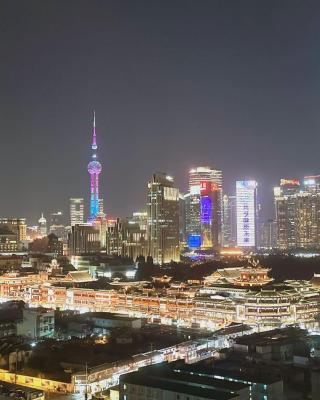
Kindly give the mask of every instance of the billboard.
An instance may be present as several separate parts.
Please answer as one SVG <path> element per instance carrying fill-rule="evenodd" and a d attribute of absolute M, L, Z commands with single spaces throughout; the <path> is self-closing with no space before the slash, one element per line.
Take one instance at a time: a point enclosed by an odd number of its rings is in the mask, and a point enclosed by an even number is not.
<path fill-rule="evenodd" d="M 201 246 L 201 235 L 195 234 L 190 234 L 188 237 L 188 247 L 191 248 L 200 248 Z"/>

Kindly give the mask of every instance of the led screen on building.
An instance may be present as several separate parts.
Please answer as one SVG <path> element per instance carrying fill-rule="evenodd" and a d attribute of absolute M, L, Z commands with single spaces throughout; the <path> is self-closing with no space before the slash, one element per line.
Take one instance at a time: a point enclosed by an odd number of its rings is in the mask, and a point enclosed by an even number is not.
<path fill-rule="evenodd" d="M 256 199 L 257 181 L 237 181 L 236 184 L 237 217 L 237 245 L 241 247 L 256 247 Z"/>
<path fill-rule="evenodd" d="M 201 205 L 200 210 L 201 216 L 200 214 L 201 223 L 204 224 L 211 225 L 212 219 L 212 210 L 213 206 L 212 203 L 212 199 L 208 196 L 203 196 L 205 197 L 201 197 Z"/>
<path fill-rule="evenodd" d="M 188 247 L 191 248 L 200 248 L 201 246 L 201 235 L 194 234 L 190 234 L 188 237 Z"/>

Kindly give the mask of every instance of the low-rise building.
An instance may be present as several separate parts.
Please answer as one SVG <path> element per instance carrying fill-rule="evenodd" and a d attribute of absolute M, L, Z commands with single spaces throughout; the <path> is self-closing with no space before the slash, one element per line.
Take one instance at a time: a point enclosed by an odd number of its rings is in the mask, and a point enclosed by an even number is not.
<path fill-rule="evenodd" d="M 141 318 L 135 318 L 127 316 L 122 314 L 118 314 L 102 312 L 91 312 L 82 315 L 82 319 L 83 318 L 92 322 L 94 327 L 107 329 L 120 328 L 136 329 L 140 329 L 142 325 Z"/>
<path fill-rule="evenodd" d="M 54 311 L 42 308 L 28 308 L 23 310 L 23 319 L 17 323 L 17 334 L 23 336 L 34 339 L 42 338 L 47 337 L 52 337 L 54 334 Z"/>
<path fill-rule="evenodd" d="M 139 397 L 139 399 L 161 398 L 170 400 L 174 400 L 178 399 L 185 400 L 191 399 L 196 400 L 204 399 L 219 400 L 246 400 L 250 398 L 250 386 L 246 384 L 197 375 L 198 374 L 191 375 L 190 373 L 172 369 L 167 363 L 154 366 L 145 367 L 136 372 L 120 376 L 119 393 L 119 400 L 133 400 Z"/>
<path fill-rule="evenodd" d="M 270 372 L 263 372 L 259 369 L 254 370 L 241 367 L 237 368 L 237 362 L 230 363 L 227 359 L 225 364 L 223 361 L 221 366 L 217 363 L 202 362 L 194 364 L 185 364 L 182 366 L 177 366 L 176 369 L 183 371 L 188 371 L 190 380 L 194 379 L 194 375 L 204 376 L 211 379 L 220 380 L 224 382 L 230 382 L 241 383 L 249 386 L 250 395 L 247 399 L 258 400 L 280 400 L 284 399 L 283 380 Z M 225 368 L 225 367 L 226 363 L 231 366 L 230 368 Z M 212 360 L 213 362 L 217 360 Z"/>

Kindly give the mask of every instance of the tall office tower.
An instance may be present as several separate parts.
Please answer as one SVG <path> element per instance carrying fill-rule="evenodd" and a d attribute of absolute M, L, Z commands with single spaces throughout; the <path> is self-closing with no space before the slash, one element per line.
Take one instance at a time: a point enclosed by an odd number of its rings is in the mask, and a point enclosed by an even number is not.
<path fill-rule="evenodd" d="M 148 183 L 148 231 L 149 255 L 153 257 L 154 262 L 158 264 L 163 264 L 172 261 L 180 261 L 179 236 L 179 190 L 174 185 L 173 178 L 163 173 L 154 173 L 152 179 Z"/>
<path fill-rule="evenodd" d="M 39 220 L 38 221 L 38 234 L 42 237 L 47 235 L 47 223 L 46 219 L 43 215 L 43 212 Z"/>
<path fill-rule="evenodd" d="M 222 229 L 223 235 L 223 239 L 222 243 L 224 247 L 231 247 L 236 246 L 237 242 L 236 221 L 236 196 L 230 196 L 225 194 L 223 197 L 223 225 Z"/>
<path fill-rule="evenodd" d="M 268 219 L 268 220 L 261 223 L 260 225 L 259 236 L 260 236 L 259 241 L 259 248 L 264 249 L 270 249 L 268 250 L 275 248 L 277 243 L 276 240 L 276 222 L 272 219 Z"/>
<path fill-rule="evenodd" d="M 24 218 L 0 218 L 0 226 L 1 228 L 5 227 L 9 228 L 7 229 L 17 235 L 17 238 L 18 242 L 26 241 L 27 237 L 26 232 L 27 228 L 26 223 L 26 219 Z"/>
<path fill-rule="evenodd" d="M 257 244 L 257 182 L 253 180 L 248 181 L 236 181 L 236 190 L 237 212 L 237 246 L 242 247 L 255 247 Z"/>
<path fill-rule="evenodd" d="M 185 241 L 189 247 L 189 230 L 191 225 L 190 220 L 191 220 L 190 211 L 190 194 L 189 192 L 184 195 L 184 202 L 185 220 Z"/>
<path fill-rule="evenodd" d="M 280 179 L 280 186 L 274 188 L 274 194 L 276 218 L 276 227 L 277 247 L 281 249 L 288 249 L 296 247 L 296 196 L 300 191 L 300 182 L 296 179 Z"/>
<path fill-rule="evenodd" d="M 179 237 L 180 243 L 185 243 L 186 241 L 186 199 L 188 196 L 188 195 L 180 193 L 179 196 Z"/>
<path fill-rule="evenodd" d="M 315 249 L 320 247 L 320 193 L 316 191 L 309 192 L 301 192 L 295 196 L 296 206 L 295 229 L 295 248 L 311 249 Z"/>
<path fill-rule="evenodd" d="M 84 199 L 82 198 L 71 198 L 70 201 L 70 225 L 73 226 L 77 224 L 83 224 L 84 220 Z"/>
<path fill-rule="evenodd" d="M 221 222 L 220 218 L 221 214 L 218 214 L 218 208 L 220 192 L 217 184 L 206 180 L 200 182 L 200 206 L 201 240 L 201 247 L 205 249 L 209 249 L 219 244 L 219 234 L 221 231 Z"/>
<path fill-rule="evenodd" d="M 189 195 L 190 195 L 187 213 L 187 227 L 186 227 L 188 243 L 189 247 L 215 247 L 221 243 L 222 239 L 221 231 L 222 227 L 222 171 L 209 167 L 197 167 L 189 171 Z M 211 220 L 212 233 L 211 231 L 212 244 L 209 246 L 208 237 L 208 224 L 203 221 L 202 214 L 202 210 L 209 205 L 213 208 L 210 211 L 212 222 Z M 208 190 L 213 192 L 208 196 Z M 204 199 L 210 197 L 210 202 Z M 208 215 L 208 210 L 203 211 Z M 203 204 L 201 199 L 203 196 Z"/>
<path fill-rule="evenodd" d="M 102 170 L 102 165 L 97 159 L 97 148 L 95 118 L 95 114 L 94 112 L 93 125 L 93 132 L 91 149 L 93 150 L 92 156 L 87 168 L 90 176 L 90 208 L 89 221 L 93 222 L 99 212 L 99 176 Z"/>

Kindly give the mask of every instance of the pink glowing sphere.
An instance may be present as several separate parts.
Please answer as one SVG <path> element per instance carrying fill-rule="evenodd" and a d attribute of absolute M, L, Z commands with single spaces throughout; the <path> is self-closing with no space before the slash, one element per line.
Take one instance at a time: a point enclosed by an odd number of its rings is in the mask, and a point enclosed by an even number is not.
<path fill-rule="evenodd" d="M 101 163 L 97 161 L 91 161 L 88 165 L 87 169 L 90 175 L 91 174 L 100 174 L 100 173 L 102 169 Z"/>

